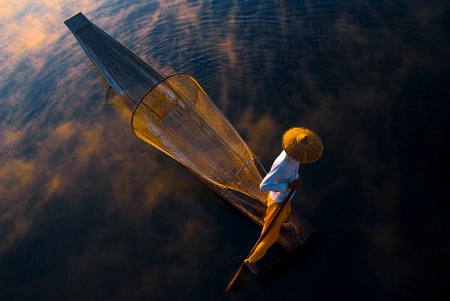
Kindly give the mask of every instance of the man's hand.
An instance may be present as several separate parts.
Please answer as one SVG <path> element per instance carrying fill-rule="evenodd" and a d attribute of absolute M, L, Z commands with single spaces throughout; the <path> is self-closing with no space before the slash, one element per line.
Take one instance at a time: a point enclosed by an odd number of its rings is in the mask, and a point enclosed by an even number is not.
<path fill-rule="evenodd" d="M 298 177 L 298 178 L 288 183 L 288 188 L 294 190 L 295 190 L 299 189 L 302 184 L 302 181 L 300 177 Z"/>

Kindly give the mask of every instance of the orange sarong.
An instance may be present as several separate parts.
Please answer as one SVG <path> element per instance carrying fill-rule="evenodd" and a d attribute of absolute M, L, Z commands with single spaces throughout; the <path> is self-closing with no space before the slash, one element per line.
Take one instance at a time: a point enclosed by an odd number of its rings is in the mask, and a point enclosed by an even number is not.
<path fill-rule="evenodd" d="M 280 229 L 282 224 L 288 217 L 291 212 L 290 202 L 289 200 L 283 209 L 269 231 L 264 238 L 258 245 L 254 251 L 247 260 L 251 263 L 256 262 L 262 258 L 270 247 L 278 240 L 279 234 Z M 269 222 L 273 217 L 275 213 L 277 208 L 283 204 L 280 202 L 275 202 L 268 196 L 267 203 L 267 210 L 265 220 L 264 218 L 265 223 L 262 232 L 265 230 Z"/>

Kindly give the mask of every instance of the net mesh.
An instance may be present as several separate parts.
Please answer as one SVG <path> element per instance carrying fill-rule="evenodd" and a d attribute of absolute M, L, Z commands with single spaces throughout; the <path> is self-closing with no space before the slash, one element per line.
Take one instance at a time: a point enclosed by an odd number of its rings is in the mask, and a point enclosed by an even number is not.
<path fill-rule="evenodd" d="M 174 75 L 164 79 L 147 92 L 135 108 L 131 121 L 133 130 L 137 136 L 170 156 L 195 172 L 206 180 L 220 187 L 232 189 L 265 203 L 267 193 L 260 190 L 259 185 L 262 180 L 260 163 L 227 119 L 209 98 L 194 78 L 187 74 L 182 73 Z"/>

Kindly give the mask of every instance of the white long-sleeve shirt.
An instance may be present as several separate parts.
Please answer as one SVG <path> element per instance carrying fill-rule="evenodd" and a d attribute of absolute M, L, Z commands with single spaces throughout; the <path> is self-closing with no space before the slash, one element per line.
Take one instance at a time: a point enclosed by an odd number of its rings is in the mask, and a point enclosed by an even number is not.
<path fill-rule="evenodd" d="M 289 192 L 287 185 L 290 182 L 294 180 L 298 177 L 298 171 L 300 163 L 294 160 L 287 155 L 285 151 L 282 151 L 280 155 L 276 159 L 273 164 L 270 171 L 263 180 L 260 185 L 260 189 L 264 191 L 270 191 L 270 198 L 276 202 L 283 202 Z"/>

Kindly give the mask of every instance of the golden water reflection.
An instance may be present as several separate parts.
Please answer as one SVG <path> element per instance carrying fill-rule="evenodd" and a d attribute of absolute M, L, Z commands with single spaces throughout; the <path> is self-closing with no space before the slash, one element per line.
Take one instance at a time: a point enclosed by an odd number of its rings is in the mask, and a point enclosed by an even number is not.
<path fill-rule="evenodd" d="M 8 1 L 0 6 L 1 31 L 0 80 L 1 97 L 0 120 L 0 261 L 2 268 L 0 293 L 34 292 L 33 283 L 54 283 L 67 276 L 64 287 L 80 298 L 112 299 L 148 295 L 180 297 L 216 296 L 228 280 L 227 273 L 234 270 L 226 260 L 243 252 L 259 233 L 192 176 L 133 135 L 126 115 L 117 110 L 103 106 L 104 87 L 90 67 L 86 56 L 62 22 L 80 11 L 167 76 L 175 70 L 193 73 L 208 94 L 218 105 L 268 169 L 280 149 L 280 136 L 287 127 L 301 125 L 311 127 L 324 139 L 324 154 L 318 165 L 302 166 L 305 187 L 293 205 L 317 227 L 322 235 L 316 244 L 321 247 L 308 261 L 312 266 L 293 266 L 278 278 L 276 287 L 254 284 L 243 291 L 257 295 L 269 291 L 270 296 L 316 296 L 309 288 L 326 287 L 336 280 L 344 289 L 347 279 L 339 273 L 346 269 L 377 285 L 381 298 L 386 290 L 404 298 L 399 289 L 418 294 L 414 287 L 418 272 L 433 280 L 445 275 L 440 267 L 434 266 L 439 273 L 427 273 L 422 254 L 449 252 L 441 233 L 447 232 L 436 192 L 441 180 L 427 170 L 438 165 L 441 148 L 430 130 L 446 129 L 443 119 L 448 92 L 448 56 L 443 55 L 443 42 L 448 42 L 448 33 L 442 33 L 445 5 L 426 3 L 415 6 L 396 7 L 383 2 L 336 6 L 332 3 L 306 4 L 301 16 L 292 14 L 289 6 L 272 7 L 264 2 L 249 2 L 245 11 L 240 4 L 210 9 L 206 1 L 166 1 L 126 4 L 121 1 Z M 63 294 L 50 285 L 41 287 L 48 295 L 63 298 Z M 407 218 L 417 213 L 416 209 L 424 208 L 414 221 Z M 427 285 L 439 292 L 438 280 Z M 199 289 L 206 282 L 214 292 Z M 413 224 L 423 218 L 422 229 Z M 258 19 L 266 9 L 268 19 Z M 433 149 L 433 159 L 423 149 Z M 368 288 L 362 281 L 353 287 Z M 410 142 L 425 141 L 427 147 Z M 205 268 L 204 257 L 213 264 Z M 300 285 L 301 292 L 289 289 Z M 409 228 L 400 221 L 409 221 Z M 7 281 L 4 275 L 14 275 Z"/>

